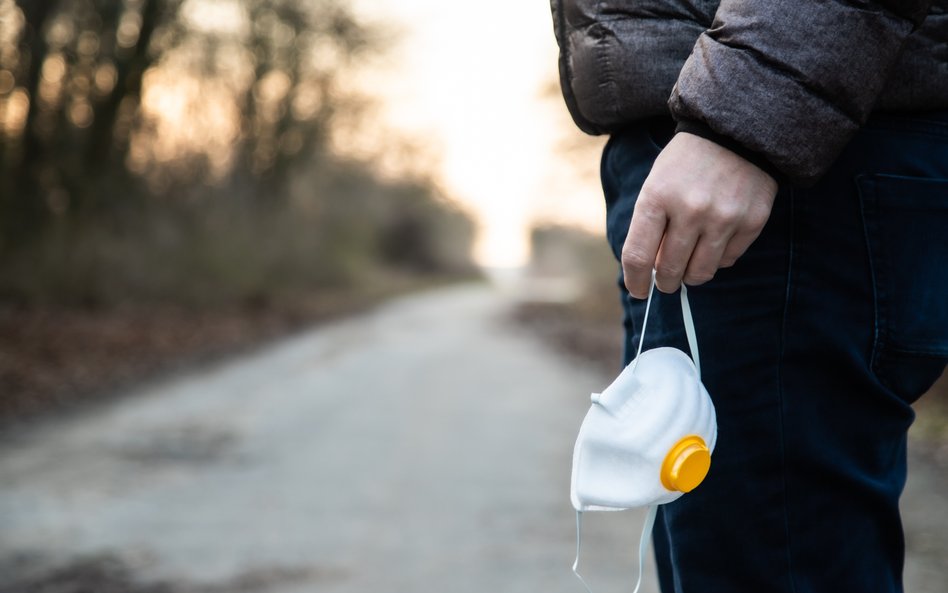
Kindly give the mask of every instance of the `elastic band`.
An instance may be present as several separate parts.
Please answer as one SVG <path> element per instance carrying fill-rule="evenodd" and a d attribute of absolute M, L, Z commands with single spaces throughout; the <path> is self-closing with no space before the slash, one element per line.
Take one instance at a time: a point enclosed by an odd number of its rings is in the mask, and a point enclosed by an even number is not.
<path fill-rule="evenodd" d="M 581 546 L 582 518 L 582 511 L 576 511 L 576 531 L 577 535 L 576 548 L 576 556 L 572 567 L 572 571 L 578 580 L 581 582 L 588 593 L 592 593 L 592 591 L 578 571 L 578 567 L 580 558 Z"/>
<path fill-rule="evenodd" d="M 690 305 L 687 294 L 687 287 L 682 283 L 680 290 L 681 307 L 685 331 L 692 358 L 700 381 L 701 373 L 700 360 L 694 323 Z M 649 288 L 639 342 L 635 357 L 632 362 L 632 372 L 634 373 L 636 366 L 642 352 L 651 303 L 655 287 L 655 270 L 653 270 L 651 276 Z"/>
<path fill-rule="evenodd" d="M 681 303 L 684 325 L 689 347 L 691 351 L 692 358 L 698 374 L 699 380 L 701 376 L 701 371 L 699 355 L 696 336 L 695 327 L 687 294 L 687 288 L 683 283 L 681 286 Z"/>
<path fill-rule="evenodd" d="M 652 504 L 648 509 L 640 538 L 638 558 L 638 574 L 636 583 L 633 593 L 639 593 L 643 580 L 645 560 L 650 540 L 657 514 L 658 505 Z M 581 582 L 588 593 L 592 593 L 591 589 L 578 571 L 581 548 L 582 516 L 582 511 L 576 511 L 576 530 L 577 534 L 576 555 L 572 570 L 577 579 Z"/>
<path fill-rule="evenodd" d="M 641 354 L 644 342 L 645 332 L 649 315 L 650 307 L 655 287 L 655 271 L 654 268 L 651 274 L 645 312 L 643 319 L 643 323 L 636 355 L 632 363 L 632 372 L 634 373 L 637 363 Z"/>
<path fill-rule="evenodd" d="M 645 521 L 640 539 L 639 550 L 639 561 L 637 582 L 633 593 L 638 593 L 642 583 L 645 559 L 647 552 L 657 514 L 658 505 L 654 504 L 649 506 Z"/>

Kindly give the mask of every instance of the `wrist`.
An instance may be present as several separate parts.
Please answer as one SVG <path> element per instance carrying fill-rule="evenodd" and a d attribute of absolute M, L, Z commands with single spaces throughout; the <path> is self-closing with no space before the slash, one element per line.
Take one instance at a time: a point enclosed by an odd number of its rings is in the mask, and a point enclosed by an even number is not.
<path fill-rule="evenodd" d="M 696 120 L 679 120 L 674 133 L 688 133 L 709 140 L 734 153 L 758 168 L 769 176 L 779 185 L 782 179 L 782 174 L 763 154 L 749 149 L 742 144 L 727 136 L 717 133 L 706 124 Z"/>

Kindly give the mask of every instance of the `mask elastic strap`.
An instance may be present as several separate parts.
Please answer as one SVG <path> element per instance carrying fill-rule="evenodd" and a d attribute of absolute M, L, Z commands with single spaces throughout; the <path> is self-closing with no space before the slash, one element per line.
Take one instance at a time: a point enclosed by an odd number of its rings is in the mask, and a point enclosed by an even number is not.
<path fill-rule="evenodd" d="M 650 307 L 655 287 L 655 270 L 653 270 L 651 274 L 650 282 L 644 315 L 642 328 L 639 342 L 635 357 L 632 362 L 632 373 L 634 373 L 636 366 L 641 354 L 644 342 L 645 332 L 649 315 Z"/>
<path fill-rule="evenodd" d="M 657 514 L 658 505 L 653 504 L 649 506 L 640 538 L 638 560 L 638 574 L 636 584 L 633 593 L 639 593 L 643 579 L 645 560 L 647 553 L 650 540 Z M 573 573 L 582 584 L 588 593 L 593 592 L 578 571 L 581 548 L 582 512 L 577 510 L 576 515 L 577 534 L 576 555 L 572 569 Z"/>
<path fill-rule="evenodd" d="M 701 375 L 700 361 L 697 343 L 695 327 L 690 305 L 687 295 L 687 287 L 682 283 L 680 290 L 680 294 L 682 313 L 685 331 L 691 355 L 700 379 Z M 652 272 L 643 320 L 642 329 L 636 355 L 632 362 L 632 372 L 634 373 L 636 366 L 642 352 L 649 313 L 655 286 L 655 269 Z"/>
<path fill-rule="evenodd" d="M 657 514 L 658 505 L 654 504 L 649 506 L 640 539 L 639 547 L 638 566 L 638 575 L 636 585 L 633 593 L 638 593 L 641 586 L 643 577 L 645 560 L 650 540 Z"/>
<path fill-rule="evenodd" d="M 576 555 L 572 569 L 573 572 L 577 579 L 581 582 L 588 593 L 592 593 L 592 591 L 578 571 L 579 561 L 580 561 L 581 543 L 582 521 L 582 511 L 576 511 L 576 531 L 577 535 L 576 544 Z"/>
<path fill-rule="evenodd" d="M 695 327 L 689 302 L 687 295 L 687 287 L 682 283 L 680 292 L 681 294 L 681 303 L 684 326 L 690 351 L 691 351 L 692 358 L 697 371 L 699 380 L 701 376 L 701 369 L 696 334 Z"/>

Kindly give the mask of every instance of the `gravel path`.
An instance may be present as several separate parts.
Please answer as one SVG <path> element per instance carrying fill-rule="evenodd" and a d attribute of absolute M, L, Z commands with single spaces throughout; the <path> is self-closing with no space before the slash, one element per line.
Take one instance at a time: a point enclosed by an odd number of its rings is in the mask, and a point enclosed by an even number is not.
<path fill-rule="evenodd" d="M 51 580 L 111 579 L 115 591 L 388 593 L 581 592 L 570 573 L 574 541 L 574 517 L 567 497 L 571 445 L 591 393 L 609 380 L 599 372 L 558 356 L 509 320 L 510 296 L 483 285 L 443 290 L 400 300 L 367 315 L 322 327 L 242 359 L 144 389 L 114 403 L 10 437 L 0 448 L 0 592 L 74 591 L 67 586 L 42 588 Z M 907 571 L 909 593 L 945 593 L 948 528 L 945 476 L 913 458 L 913 474 L 906 498 L 910 556 Z M 585 526 L 585 571 L 595 592 L 630 591 L 641 513 L 588 516 Z M 657 591 L 651 577 L 645 591 Z"/>

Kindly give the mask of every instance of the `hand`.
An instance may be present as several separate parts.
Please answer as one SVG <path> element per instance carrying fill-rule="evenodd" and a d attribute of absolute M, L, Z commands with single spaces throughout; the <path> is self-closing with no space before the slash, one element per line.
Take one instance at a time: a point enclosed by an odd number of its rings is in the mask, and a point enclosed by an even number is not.
<path fill-rule="evenodd" d="M 657 158 L 642 188 L 634 210 L 621 258 L 626 286 L 632 297 L 647 298 L 652 268 L 656 269 L 656 286 L 663 292 L 670 293 L 678 289 L 682 281 L 689 285 L 697 285 L 709 281 L 719 268 L 732 266 L 759 235 L 769 217 L 777 190 L 777 182 L 760 168 L 729 150 L 709 140 L 687 133 L 677 133 Z"/>

